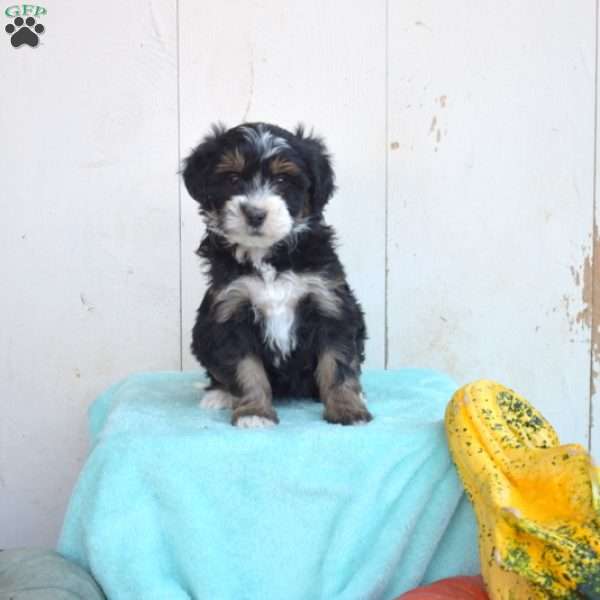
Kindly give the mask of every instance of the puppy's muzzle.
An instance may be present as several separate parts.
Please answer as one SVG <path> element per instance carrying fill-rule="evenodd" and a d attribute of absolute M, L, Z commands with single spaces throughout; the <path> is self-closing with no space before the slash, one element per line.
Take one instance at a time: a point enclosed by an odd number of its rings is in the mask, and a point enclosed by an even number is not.
<path fill-rule="evenodd" d="M 242 203 L 240 207 L 242 212 L 243 213 L 248 224 L 251 227 L 257 228 L 261 226 L 265 220 L 267 215 L 267 211 L 263 209 L 256 207 L 246 203 Z"/>

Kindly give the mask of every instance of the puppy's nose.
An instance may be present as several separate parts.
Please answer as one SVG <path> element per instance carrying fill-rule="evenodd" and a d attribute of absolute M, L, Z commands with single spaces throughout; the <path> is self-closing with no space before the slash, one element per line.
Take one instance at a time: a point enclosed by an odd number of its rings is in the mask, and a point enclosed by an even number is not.
<path fill-rule="evenodd" d="M 241 204 L 241 209 L 245 216 L 247 222 L 250 226 L 255 227 L 259 227 L 264 222 L 267 213 L 266 210 L 247 204 Z"/>

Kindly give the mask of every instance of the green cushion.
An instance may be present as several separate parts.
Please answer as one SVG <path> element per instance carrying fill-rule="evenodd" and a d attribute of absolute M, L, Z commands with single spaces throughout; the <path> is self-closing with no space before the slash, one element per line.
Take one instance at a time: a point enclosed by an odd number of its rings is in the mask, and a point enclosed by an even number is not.
<path fill-rule="evenodd" d="M 54 551 L 35 549 L 18 549 L 0 551 L 0 600 L 105 600 L 103 593 L 90 575 L 77 565 L 65 559 Z"/>

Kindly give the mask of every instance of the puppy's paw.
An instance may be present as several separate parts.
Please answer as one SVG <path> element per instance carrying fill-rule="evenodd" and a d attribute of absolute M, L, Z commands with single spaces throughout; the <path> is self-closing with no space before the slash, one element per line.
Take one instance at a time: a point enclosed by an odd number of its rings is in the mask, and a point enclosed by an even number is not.
<path fill-rule="evenodd" d="M 279 421 L 277 414 L 271 406 L 255 405 L 243 405 L 234 409 L 231 421 L 232 425 L 243 428 L 262 428 L 276 425 Z"/>
<path fill-rule="evenodd" d="M 231 409 L 233 406 L 234 397 L 226 391 L 218 389 L 206 391 L 200 402 L 200 407 L 204 409 L 220 410 L 225 409 Z"/>
<path fill-rule="evenodd" d="M 265 417 L 257 416 L 243 416 L 238 418 L 234 425 L 240 428 L 263 428 L 272 427 L 277 424 L 273 421 Z"/>
<path fill-rule="evenodd" d="M 362 401 L 362 394 L 358 395 L 353 393 L 344 392 L 335 396 L 327 400 L 324 415 L 325 420 L 331 423 L 345 425 L 352 425 L 365 424 L 374 419 Z"/>
<path fill-rule="evenodd" d="M 340 409 L 326 409 L 324 415 L 325 420 L 332 424 L 351 425 L 364 425 L 371 421 L 373 417 L 369 411 L 365 408 L 356 408 L 344 407 Z"/>

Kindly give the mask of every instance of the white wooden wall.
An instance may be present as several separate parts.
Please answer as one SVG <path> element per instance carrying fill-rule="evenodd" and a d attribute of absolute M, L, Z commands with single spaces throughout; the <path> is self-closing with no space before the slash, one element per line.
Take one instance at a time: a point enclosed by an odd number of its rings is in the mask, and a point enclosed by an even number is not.
<path fill-rule="evenodd" d="M 100 3 L 46 0 L 45 32 L 39 48 L 12 48 L 7 35 L 0 45 L 3 82 L 0 88 L 0 132 L 3 144 L 0 165 L 0 267 L 4 284 L 0 299 L 0 547 L 54 543 L 71 488 L 87 451 L 85 412 L 93 398 L 109 384 L 135 370 L 197 368 L 188 350 L 194 313 L 205 287 L 194 251 L 203 231 L 196 207 L 177 178 L 178 164 L 214 121 L 267 120 L 289 127 L 301 120 L 324 134 L 335 157 L 340 189 L 326 215 L 339 231 L 342 257 L 369 319 L 368 367 L 432 366 L 450 373 L 460 382 L 483 377 L 496 378 L 523 392 L 553 421 L 564 440 L 581 442 L 600 452 L 600 417 L 591 419 L 600 402 L 600 241 L 593 219 L 600 220 L 600 205 L 595 203 L 597 6 L 594 0 L 480 0 L 274 1 L 112 0 Z"/>

